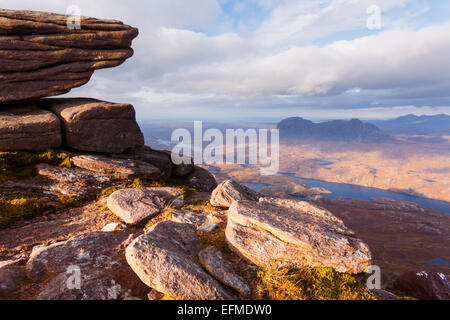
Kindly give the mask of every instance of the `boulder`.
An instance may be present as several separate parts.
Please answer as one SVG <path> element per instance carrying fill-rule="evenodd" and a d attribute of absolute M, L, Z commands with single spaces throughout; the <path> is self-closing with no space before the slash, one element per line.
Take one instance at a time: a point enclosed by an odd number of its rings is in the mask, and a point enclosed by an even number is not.
<path fill-rule="evenodd" d="M 258 266 L 265 267 L 275 266 L 293 268 L 333 267 L 337 272 L 352 273 L 358 273 L 365 272 L 371 264 L 371 253 L 367 245 L 355 237 L 354 233 L 345 226 L 343 222 L 328 211 L 314 206 L 304 201 L 281 199 L 261 198 L 259 202 L 249 201 L 234 202 L 229 209 L 226 231 L 226 239 L 231 249 Z"/>
<path fill-rule="evenodd" d="M 38 109 L 34 103 L 24 103 L 0 109 L 0 151 L 13 151 L 17 150 L 30 151 L 42 151 L 51 148 L 57 148 L 61 146 L 61 129 L 59 119 L 51 112 L 44 110 Z"/>
<path fill-rule="evenodd" d="M 241 201 L 245 200 L 252 201 L 258 201 L 262 195 L 232 180 L 226 180 L 219 185 L 212 193 L 210 201 L 211 205 L 219 207 L 229 208 L 234 201 Z"/>
<path fill-rule="evenodd" d="M 119 190 L 110 195 L 107 200 L 107 206 L 113 213 L 124 221 L 127 225 L 137 226 L 145 224 L 147 221 L 156 216 L 167 206 L 172 206 L 178 208 L 184 205 L 184 199 L 182 191 L 172 188 L 132 188 Z"/>
<path fill-rule="evenodd" d="M 399 276 L 389 287 L 399 290 L 416 298 L 427 300 L 450 300 L 450 282 L 444 274 L 435 272 L 425 271 L 418 272 L 407 272 Z"/>
<path fill-rule="evenodd" d="M 113 155 L 113 157 L 133 159 L 143 161 L 148 163 L 158 168 L 161 172 L 161 179 L 167 179 L 171 177 L 172 173 L 172 163 L 169 155 L 164 151 L 154 150 L 147 146 L 142 147 L 128 150 L 128 152 L 124 154 L 119 154 Z"/>
<path fill-rule="evenodd" d="M 106 232 L 114 232 L 125 231 L 127 230 L 127 226 L 121 223 L 111 223 L 109 224 L 108 224 L 104 227 L 103 227 L 101 231 Z"/>
<path fill-rule="evenodd" d="M 179 183 L 193 188 L 200 192 L 211 192 L 217 187 L 217 183 L 215 177 L 207 170 L 201 167 L 195 166 L 194 171 L 187 175 L 183 177 L 178 177 L 176 181 Z"/>
<path fill-rule="evenodd" d="M 109 174 L 122 179 L 136 178 L 149 179 L 159 179 L 161 175 L 161 171 L 154 166 L 146 162 L 130 159 L 118 159 L 104 156 L 90 155 L 79 155 L 71 158 L 74 165 L 80 168 L 104 174 Z"/>
<path fill-rule="evenodd" d="M 0 8 L 0 65 L 0 104 L 4 104 L 29 101 L 44 97 L 60 95 L 68 92 L 73 88 L 81 86 L 87 83 L 96 69 L 116 67 L 132 56 L 131 42 L 138 34 L 138 30 L 115 20 L 102 20 L 86 17 L 81 18 L 81 29 L 71 29 L 67 27 L 67 22 L 70 16 L 43 12 L 7 10 Z"/>
<path fill-rule="evenodd" d="M 169 221 L 165 221 L 154 225 L 149 232 L 136 239 L 126 248 L 126 258 L 130 266 L 143 282 L 150 287 L 174 298 L 188 300 L 215 300 L 232 299 L 231 295 L 221 287 L 219 283 L 207 273 L 195 262 L 202 246 L 193 226 Z"/>
<path fill-rule="evenodd" d="M 110 153 L 121 153 L 128 149 L 140 147 L 144 146 L 144 137 L 136 121 L 134 107 L 129 104 L 120 104 L 85 98 L 69 98 L 65 99 L 45 99 L 38 102 L 40 107 L 48 109 L 58 116 L 61 121 L 64 139 L 64 145 L 71 148 L 82 151 Z"/>
<path fill-rule="evenodd" d="M 249 286 L 245 280 L 234 271 L 233 267 L 230 262 L 226 259 L 221 251 L 214 247 L 210 246 L 200 251 L 199 256 L 200 261 L 202 265 L 211 275 L 222 283 L 236 290 L 242 297 L 247 298 L 251 296 L 251 290 Z"/>
<path fill-rule="evenodd" d="M 129 299 L 133 297 L 145 298 L 148 290 L 135 275 L 126 262 L 123 252 L 124 248 L 133 240 L 134 236 L 128 232 L 93 232 L 80 235 L 66 241 L 47 246 L 40 246 L 34 247 L 27 265 L 27 273 L 29 278 L 36 282 L 44 282 L 45 286 L 36 299 L 42 300 L 114 300 Z M 76 281 L 79 276 L 80 288 Z"/>

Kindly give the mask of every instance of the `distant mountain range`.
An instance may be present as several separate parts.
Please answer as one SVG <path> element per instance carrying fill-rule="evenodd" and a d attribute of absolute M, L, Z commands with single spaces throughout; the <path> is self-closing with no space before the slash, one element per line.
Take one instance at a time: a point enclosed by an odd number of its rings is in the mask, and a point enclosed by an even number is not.
<path fill-rule="evenodd" d="M 298 117 L 293 117 L 281 121 L 277 127 L 280 131 L 281 138 L 313 139 L 322 140 L 347 141 L 362 142 L 384 142 L 394 140 L 394 138 L 381 130 L 373 124 L 369 123 L 365 123 L 357 119 L 353 119 L 349 121 L 339 120 L 317 123 Z"/>
<path fill-rule="evenodd" d="M 389 120 L 385 120 L 371 121 L 371 123 L 376 125 L 381 129 L 389 133 L 396 134 L 414 134 L 418 135 L 437 134 L 450 134 L 450 115 L 444 114 L 429 116 L 417 116 L 412 114 Z"/>

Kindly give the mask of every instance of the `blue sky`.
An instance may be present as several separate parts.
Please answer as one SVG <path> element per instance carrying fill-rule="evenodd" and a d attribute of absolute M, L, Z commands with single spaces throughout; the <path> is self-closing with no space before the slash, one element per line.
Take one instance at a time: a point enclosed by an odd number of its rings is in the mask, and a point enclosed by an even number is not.
<path fill-rule="evenodd" d="M 134 103 L 140 119 L 220 120 L 237 119 L 278 119 L 290 116 L 300 116 L 313 119 L 348 118 L 359 117 L 364 119 L 389 118 L 409 113 L 422 114 L 450 113 L 450 1 L 438 0 L 185 0 L 127 0 L 43 0 L 39 1 L 19 0 L 0 0 L 3 8 L 40 10 L 64 13 L 70 4 L 78 4 L 83 15 L 118 19 L 140 28 L 140 35 L 134 42 L 135 56 L 118 68 L 98 71 L 87 85 L 73 90 L 68 96 L 86 96 L 113 101 Z M 374 5 L 381 9 L 381 29 L 367 29 L 367 8 Z"/>

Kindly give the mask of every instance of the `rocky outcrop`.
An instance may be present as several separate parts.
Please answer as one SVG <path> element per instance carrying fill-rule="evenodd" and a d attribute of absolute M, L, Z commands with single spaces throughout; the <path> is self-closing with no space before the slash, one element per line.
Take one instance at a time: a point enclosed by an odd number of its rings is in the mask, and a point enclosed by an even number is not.
<path fill-rule="evenodd" d="M 296 268 L 331 267 L 340 272 L 353 273 L 360 273 L 366 271 L 371 264 L 371 254 L 367 245 L 355 237 L 354 233 L 345 226 L 343 222 L 326 210 L 314 206 L 306 202 L 294 200 L 261 198 L 259 202 L 247 201 L 234 202 L 229 210 L 226 232 L 226 239 L 232 249 L 255 264 L 263 267 L 276 266 Z"/>
<path fill-rule="evenodd" d="M 104 174 L 109 174 L 119 178 L 127 179 L 130 178 L 159 179 L 161 175 L 161 171 L 156 167 L 144 161 L 128 159 L 120 159 L 103 156 L 91 155 L 79 155 L 71 158 L 74 165 L 80 168 Z"/>
<path fill-rule="evenodd" d="M 211 205 L 220 207 L 229 208 L 234 201 L 241 201 L 245 200 L 254 201 L 258 201 L 262 195 L 232 180 L 226 180 L 219 185 L 212 193 L 210 201 Z"/>
<path fill-rule="evenodd" d="M 424 271 L 419 272 L 407 272 L 399 276 L 390 286 L 395 289 L 400 290 L 418 299 L 431 300 L 450 300 L 450 282 L 443 273 Z"/>
<path fill-rule="evenodd" d="M 170 206 L 178 208 L 184 205 L 184 198 L 182 192 L 173 188 L 134 188 L 132 189 L 127 189 L 119 190 L 110 195 L 107 200 L 108 208 L 117 216 L 129 225 L 141 225 L 160 213 L 165 207 Z"/>
<path fill-rule="evenodd" d="M 61 136 L 60 122 L 55 115 L 48 111 L 38 109 L 34 103 L 25 103 L 0 109 L 0 151 L 11 151 L 15 150 L 32 151 L 42 151 L 51 148 L 57 148 L 61 146 L 62 139 Z"/>
<path fill-rule="evenodd" d="M 243 297 L 248 298 L 251 294 L 251 290 L 249 286 L 245 280 L 234 271 L 233 267 L 230 262 L 226 259 L 221 251 L 214 247 L 210 246 L 200 251 L 199 256 L 200 261 L 203 267 L 212 275 L 218 280 L 222 283 L 234 289 Z"/>
<path fill-rule="evenodd" d="M 27 274 L 30 279 L 37 282 L 41 282 L 46 279 L 50 279 L 36 299 L 43 300 L 114 300 L 131 299 L 135 297 L 144 298 L 148 291 L 136 276 L 125 261 L 123 250 L 133 240 L 133 235 L 126 232 L 92 232 L 75 237 L 67 241 L 47 246 L 39 246 L 35 247 L 27 264 Z M 80 276 L 79 288 L 77 285 L 76 276 Z"/>
<path fill-rule="evenodd" d="M 219 283 L 208 274 L 195 262 L 201 249 L 201 243 L 192 225 L 166 221 L 155 225 L 148 232 L 135 240 L 126 248 L 126 258 L 130 266 L 143 282 L 150 287 L 174 298 L 189 300 L 215 300 L 232 299 L 231 295 L 223 289 Z"/>
<path fill-rule="evenodd" d="M 58 95 L 69 92 L 73 88 L 86 84 L 90 79 L 94 71 L 98 69 L 114 67 L 119 65 L 132 56 L 131 42 L 138 34 L 138 30 L 115 20 L 102 20 L 85 17 L 81 17 L 81 29 L 68 29 L 67 24 L 69 16 L 42 12 L 5 10 L 1 8 L 0 13 L 0 76 L 0 104 L 4 104 L 35 100 L 39 98 Z"/>
<path fill-rule="evenodd" d="M 123 154 L 114 154 L 113 157 L 125 159 L 131 159 L 143 161 L 149 163 L 158 168 L 161 172 L 161 179 L 166 179 L 170 178 L 173 172 L 173 166 L 170 155 L 170 152 L 167 151 L 155 150 L 147 146 L 142 146 L 144 147 L 127 150 L 127 152 Z"/>
<path fill-rule="evenodd" d="M 38 102 L 39 106 L 49 110 L 58 116 L 61 121 L 65 146 L 78 150 L 83 151 L 110 153 L 122 153 L 128 149 L 142 147 L 144 144 L 144 137 L 136 121 L 135 111 L 132 105 L 114 103 L 84 98 L 70 98 L 68 99 L 45 99 Z"/>

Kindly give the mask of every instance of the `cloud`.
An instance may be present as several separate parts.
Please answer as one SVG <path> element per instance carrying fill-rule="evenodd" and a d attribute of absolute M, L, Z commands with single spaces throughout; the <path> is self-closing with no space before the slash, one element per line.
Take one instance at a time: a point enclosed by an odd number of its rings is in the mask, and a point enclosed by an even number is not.
<path fill-rule="evenodd" d="M 134 103 L 141 117 L 187 116 L 208 114 L 220 116 L 260 115 L 295 114 L 307 110 L 318 115 L 333 109 L 358 110 L 414 105 L 429 108 L 450 105 L 450 60 L 445 58 L 450 54 L 450 23 L 432 23 L 433 3 L 425 0 L 280 0 L 192 0 L 188 1 L 170 0 L 124 0 L 44 0 L 31 2 L 27 0 L 2 0 L 1 6 L 5 8 L 39 10 L 63 13 L 70 4 L 79 4 L 83 15 L 118 19 L 140 28 L 140 35 L 134 42 L 135 56 L 118 68 L 97 71 L 88 84 L 71 92 L 69 96 L 89 96 L 107 100 Z M 373 31 L 366 29 L 367 7 L 374 4 L 382 9 L 382 31 Z"/>

